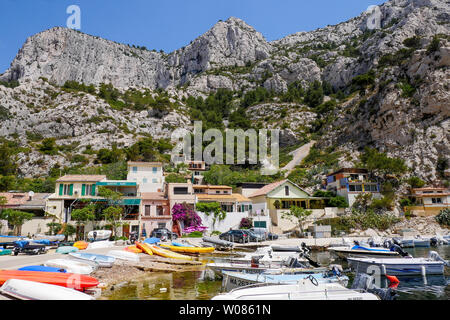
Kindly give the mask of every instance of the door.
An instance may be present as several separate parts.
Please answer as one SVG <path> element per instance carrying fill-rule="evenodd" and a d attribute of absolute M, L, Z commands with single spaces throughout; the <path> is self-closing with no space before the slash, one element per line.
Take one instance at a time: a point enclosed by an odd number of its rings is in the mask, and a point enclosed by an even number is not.
<path fill-rule="evenodd" d="M 127 237 L 125 238 L 129 238 L 130 230 L 130 226 L 128 225 L 123 225 L 122 228 L 122 236 Z"/>

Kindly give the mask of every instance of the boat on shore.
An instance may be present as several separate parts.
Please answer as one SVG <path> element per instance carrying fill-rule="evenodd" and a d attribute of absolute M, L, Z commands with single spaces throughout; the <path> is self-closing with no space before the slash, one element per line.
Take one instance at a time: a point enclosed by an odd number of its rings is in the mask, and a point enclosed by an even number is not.
<path fill-rule="evenodd" d="M 431 240 L 429 239 L 418 237 L 414 238 L 412 237 L 406 237 L 408 238 L 396 239 L 398 238 L 393 239 L 395 243 L 399 244 L 402 248 L 406 248 L 425 247 L 430 247 L 431 245 Z"/>
<path fill-rule="evenodd" d="M 52 236 L 50 235 L 37 234 L 32 237 L 36 240 L 48 240 L 52 242 L 57 242 L 64 241 L 65 239 L 65 235 L 61 234 Z"/>
<path fill-rule="evenodd" d="M 87 239 L 91 241 L 97 241 L 108 240 L 110 237 L 112 233 L 112 231 L 110 230 L 92 230 L 94 231 L 90 231 L 87 236 Z"/>
<path fill-rule="evenodd" d="M 63 247 L 59 247 L 56 249 L 56 253 L 67 254 L 74 252 L 78 252 L 80 250 L 76 247 L 70 246 L 61 246 Z"/>
<path fill-rule="evenodd" d="M 94 297 L 76 290 L 57 285 L 19 279 L 8 279 L 0 289 L 0 293 L 9 297 L 20 300 L 94 300 Z"/>
<path fill-rule="evenodd" d="M 49 272 L 59 272 L 64 273 L 68 272 L 64 269 L 60 268 L 50 267 L 39 265 L 33 265 L 29 266 L 26 266 L 18 269 L 16 270 L 25 271 L 30 271 Z"/>
<path fill-rule="evenodd" d="M 351 267 L 358 273 L 364 273 L 369 274 L 378 271 L 382 275 L 424 275 L 422 276 L 431 275 L 440 275 L 444 274 L 445 268 L 449 263 L 441 258 L 435 251 L 430 251 L 428 258 L 347 258 Z"/>
<path fill-rule="evenodd" d="M 148 247 L 151 249 L 154 255 L 157 255 L 168 258 L 184 260 L 193 260 L 193 258 L 189 256 L 184 255 L 174 252 L 165 249 L 157 246 L 153 246 L 149 245 Z"/>
<path fill-rule="evenodd" d="M 168 249 L 175 252 L 183 253 L 198 254 L 202 254 L 211 253 L 215 251 L 215 247 L 185 247 L 170 245 L 165 244 L 161 244 L 160 246 Z"/>
<path fill-rule="evenodd" d="M 107 256 L 113 257 L 117 260 L 131 261 L 135 262 L 139 262 L 140 259 L 139 258 L 138 254 L 131 252 L 130 252 L 123 250 L 112 250 L 107 253 Z"/>
<path fill-rule="evenodd" d="M 97 269 L 92 265 L 91 264 L 95 262 L 90 262 L 90 264 L 79 261 L 78 261 L 74 259 L 52 259 L 47 261 L 42 265 L 49 267 L 53 267 L 57 268 L 66 269 L 68 273 L 75 273 L 85 275 L 92 273 L 92 272 Z"/>
<path fill-rule="evenodd" d="M 92 262 L 92 261 L 98 264 L 99 267 L 110 268 L 114 264 L 115 260 L 115 258 L 111 256 L 97 254 L 81 252 L 77 252 L 73 253 L 69 253 L 69 256 L 83 262 L 85 261 Z"/>
<path fill-rule="evenodd" d="M 83 291 L 89 288 L 96 287 L 99 283 L 98 279 L 86 275 L 69 273 L 53 272 L 26 271 L 12 270 L 0 270 L 0 285 L 3 285 L 7 280 L 12 279 L 26 280 L 35 282 L 51 284 Z"/>
<path fill-rule="evenodd" d="M 87 250 L 93 249 L 110 248 L 115 246 L 115 242 L 114 241 L 104 240 L 100 240 L 102 241 L 97 241 L 89 243 L 87 247 Z"/>
<path fill-rule="evenodd" d="M 347 276 L 330 275 L 326 273 L 315 273 L 293 274 L 268 274 L 264 273 L 260 274 L 251 274 L 240 272 L 236 272 L 224 271 L 223 276 L 222 288 L 226 291 L 229 291 L 236 288 L 260 283 L 273 284 L 295 284 L 306 278 L 312 277 L 319 283 L 339 283 L 344 286 L 347 286 L 349 279 Z"/>

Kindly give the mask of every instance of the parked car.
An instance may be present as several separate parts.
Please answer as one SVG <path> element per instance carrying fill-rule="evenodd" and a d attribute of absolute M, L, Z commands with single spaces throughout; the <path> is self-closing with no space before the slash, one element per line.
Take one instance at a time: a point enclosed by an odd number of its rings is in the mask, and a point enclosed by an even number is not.
<path fill-rule="evenodd" d="M 166 228 L 156 228 L 155 230 L 154 228 L 151 234 L 151 237 L 159 238 L 162 240 L 168 240 L 166 239 L 174 240 L 178 238 L 178 234 L 174 233 Z"/>
<path fill-rule="evenodd" d="M 256 233 L 249 229 L 248 230 L 244 230 L 249 236 L 249 241 L 252 242 L 259 242 L 264 241 L 262 236 L 261 235 Z"/>
<path fill-rule="evenodd" d="M 219 235 L 219 239 L 234 242 L 244 243 L 249 241 L 250 236 L 246 230 L 230 230 L 226 232 Z"/>
<path fill-rule="evenodd" d="M 254 227 L 249 230 L 256 234 L 260 236 L 260 240 L 258 241 L 266 241 L 268 237 L 268 232 L 266 228 L 260 228 Z"/>

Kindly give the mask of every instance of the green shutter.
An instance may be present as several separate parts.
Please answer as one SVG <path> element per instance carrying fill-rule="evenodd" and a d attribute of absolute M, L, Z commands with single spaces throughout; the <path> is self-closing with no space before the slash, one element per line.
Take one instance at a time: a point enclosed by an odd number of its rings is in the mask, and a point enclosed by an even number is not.
<path fill-rule="evenodd" d="M 63 194 L 64 185 L 63 184 L 59 184 L 59 195 L 62 196 Z"/>
<path fill-rule="evenodd" d="M 86 185 L 84 184 L 82 184 L 82 188 L 81 195 L 84 196 L 85 194 Z"/>
<path fill-rule="evenodd" d="M 70 184 L 69 187 L 69 195 L 72 196 L 73 194 L 73 184 Z"/>
<path fill-rule="evenodd" d="M 95 190 L 96 192 L 95 188 L 96 190 L 96 185 L 92 185 L 92 189 L 91 194 L 93 196 L 95 196 Z"/>

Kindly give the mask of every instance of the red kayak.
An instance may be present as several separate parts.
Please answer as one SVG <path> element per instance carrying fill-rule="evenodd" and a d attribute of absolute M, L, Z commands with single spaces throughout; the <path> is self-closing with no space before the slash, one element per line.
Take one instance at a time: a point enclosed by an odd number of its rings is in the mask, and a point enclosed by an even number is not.
<path fill-rule="evenodd" d="M 87 288 L 96 287 L 100 282 L 95 278 L 85 275 L 69 273 L 51 272 L 30 271 L 10 270 L 0 270 L 0 286 L 4 284 L 7 280 L 12 279 L 16 279 L 25 280 L 49 284 L 61 286 L 78 290 L 83 291 Z"/>

